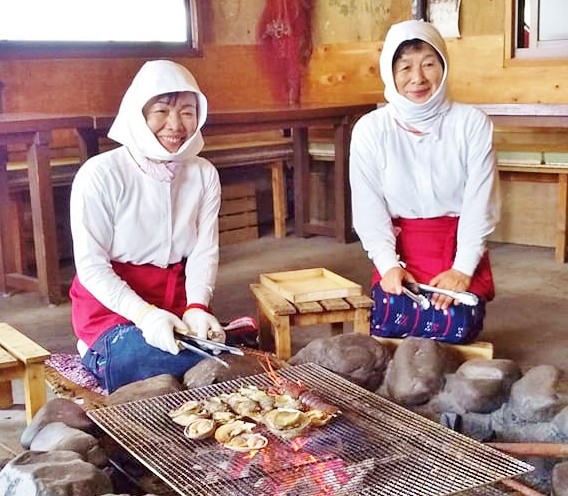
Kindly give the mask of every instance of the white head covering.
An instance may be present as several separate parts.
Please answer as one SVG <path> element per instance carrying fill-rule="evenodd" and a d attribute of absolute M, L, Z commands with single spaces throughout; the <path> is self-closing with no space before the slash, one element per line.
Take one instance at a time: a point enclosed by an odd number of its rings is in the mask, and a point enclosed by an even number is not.
<path fill-rule="evenodd" d="M 379 61 L 380 74 L 385 86 L 384 95 L 386 100 L 390 103 L 389 107 L 391 112 L 405 123 L 417 125 L 429 125 L 450 107 L 450 102 L 446 87 L 448 70 L 448 58 L 446 46 L 443 38 L 435 27 L 431 24 L 423 21 L 410 20 L 393 25 L 387 33 Z M 443 61 L 444 69 L 442 80 L 438 88 L 428 101 L 421 103 L 413 102 L 397 92 L 393 72 L 393 59 L 396 51 L 403 42 L 415 39 L 421 40 L 428 43 L 439 53 Z"/>
<path fill-rule="evenodd" d="M 207 116 L 207 100 L 205 96 L 200 90 L 194 77 L 186 68 L 179 64 L 168 60 L 147 61 L 138 72 L 124 95 L 117 115 L 108 133 L 108 137 L 127 147 L 136 159 L 146 158 L 156 161 L 181 161 L 186 157 L 197 155 L 203 147 L 203 139 L 200 130 L 204 124 Z M 198 109 L 198 124 L 196 132 L 184 142 L 177 152 L 171 153 L 163 147 L 148 126 L 142 111 L 145 104 L 152 98 L 162 94 L 183 91 L 193 92 L 197 95 Z"/>

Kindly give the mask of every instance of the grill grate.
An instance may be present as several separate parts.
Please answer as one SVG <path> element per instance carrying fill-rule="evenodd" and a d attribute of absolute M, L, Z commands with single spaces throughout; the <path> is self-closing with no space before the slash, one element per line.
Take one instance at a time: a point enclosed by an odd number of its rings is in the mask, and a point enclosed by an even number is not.
<path fill-rule="evenodd" d="M 263 451 L 238 453 L 222 448 L 213 440 L 192 441 L 183 437 L 183 429 L 168 417 L 167 412 L 190 399 L 201 399 L 236 390 L 241 386 L 249 384 L 264 388 L 272 385 L 266 373 L 200 388 L 88 411 L 89 416 L 138 460 L 181 495 L 329 495 L 439 496 L 455 494 L 529 472 L 533 467 L 418 415 L 372 393 L 315 364 L 306 364 L 279 369 L 278 374 L 288 379 L 301 381 L 341 409 L 342 414 L 326 426 L 310 430 L 302 439 L 286 441 L 265 432 L 270 442 Z"/>

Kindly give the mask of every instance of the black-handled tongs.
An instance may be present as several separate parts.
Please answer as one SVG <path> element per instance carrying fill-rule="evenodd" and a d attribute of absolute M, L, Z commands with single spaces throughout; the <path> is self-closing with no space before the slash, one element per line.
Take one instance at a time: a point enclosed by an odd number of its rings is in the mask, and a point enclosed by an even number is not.
<path fill-rule="evenodd" d="M 236 355 L 243 356 L 244 352 L 240 348 L 234 347 L 221 343 L 215 341 L 202 339 L 198 337 L 190 335 L 183 334 L 176 331 L 174 334 L 176 339 L 185 343 L 193 343 L 200 347 L 205 346 L 207 349 L 214 350 L 224 351 Z"/>

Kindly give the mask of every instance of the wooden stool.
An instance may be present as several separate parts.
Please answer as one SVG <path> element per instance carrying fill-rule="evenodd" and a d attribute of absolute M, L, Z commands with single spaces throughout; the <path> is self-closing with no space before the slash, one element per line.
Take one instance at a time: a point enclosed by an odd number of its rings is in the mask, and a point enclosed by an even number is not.
<path fill-rule="evenodd" d="M 342 334 L 344 322 L 352 322 L 354 332 L 370 335 L 370 310 L 374 301 L 366 295 L 360 295 L 300 303 L 291 303 L 283 297 L 260 284 L 251 284 L 250 287 L 257 305 L 260 330 L 260 346 L 264 350 L 273 348 L 278 359 L 287 360 L 291 357 L 291 326 L 302 326 L 322 324 L 331 324 L 333 335 Z"/>
<path fill-rule="evenodd" d="M 11 381 L 15 379 L 23 379 L 24 383 L 26 418 L 28 425 L 35 414 L 46 402 L 46 387 L 43 361 L 50 356 L 50 352 L 46 350 L 11 326 L 5 323 L 0 323 L 0 408 L 6 408 L 13 405 L 13 398 Z"/>

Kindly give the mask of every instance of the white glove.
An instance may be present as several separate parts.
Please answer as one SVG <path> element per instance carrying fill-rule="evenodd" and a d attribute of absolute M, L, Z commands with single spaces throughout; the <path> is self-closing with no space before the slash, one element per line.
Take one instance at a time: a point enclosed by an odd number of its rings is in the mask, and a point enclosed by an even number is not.
<path fill-rule="evenodd" d="M 187 326 L 191 333 L 202 339 L 207 339 L 224 344 L 226 339 L 226 335 L 218 320 L 211 314 L 201 309 L 196 308 L 192 308 L 183 313 L 183 321 Z"/>
<path fill-rule="evenodd" d="M 179 348 L 175 341 L 173 332 L 175 327 L 181 331 L 187 331 L 187 326 L 175 315 L 165 310 L 154 307 L 149 305 L 150 308 L 146 307 L 140 312 L 142 314 L 135 325 L 140 329 L 145 340 L 148 344 L 161 350 L 176 355 L 180 352 Z"/>

